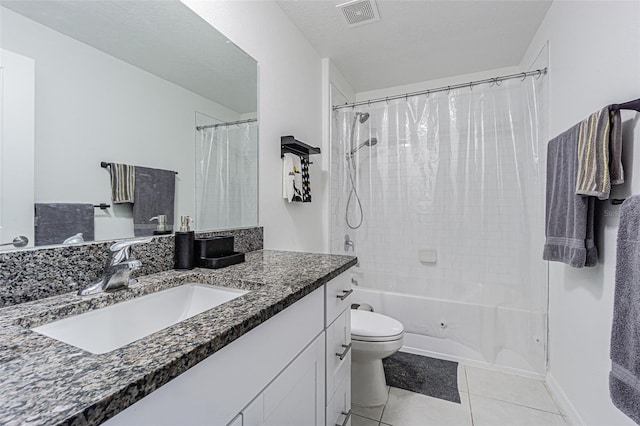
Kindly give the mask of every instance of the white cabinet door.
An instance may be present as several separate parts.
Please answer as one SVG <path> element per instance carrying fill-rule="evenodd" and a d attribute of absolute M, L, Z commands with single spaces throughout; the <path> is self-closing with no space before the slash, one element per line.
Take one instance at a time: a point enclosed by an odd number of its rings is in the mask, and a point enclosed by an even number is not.
<path fill-rule="evenodd" d="M 242 411 L 243 426 L 314 426 L 323 426 L 325 418 L 324 400 L 325 374 L 325 360 L 324 333 L 321 333 L 261 394 Z"/>

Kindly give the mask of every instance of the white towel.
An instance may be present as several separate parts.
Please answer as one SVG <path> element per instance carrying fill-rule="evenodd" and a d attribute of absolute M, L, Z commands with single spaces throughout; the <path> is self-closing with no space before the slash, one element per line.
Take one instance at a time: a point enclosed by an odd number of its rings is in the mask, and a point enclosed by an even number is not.
<path fill-rule="evenodd" d="M 301 161 L 299 156 L 289 153 L 285 153 L 283 159 L 283 198 L 287 199 L 288 202 L 297 201 L 302 201 L 302 184 Z"/>

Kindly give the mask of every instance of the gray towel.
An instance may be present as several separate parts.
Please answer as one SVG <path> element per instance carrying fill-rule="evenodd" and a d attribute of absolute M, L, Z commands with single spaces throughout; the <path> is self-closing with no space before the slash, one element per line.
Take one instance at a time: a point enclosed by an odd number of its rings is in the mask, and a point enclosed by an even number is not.
<path fill-rule="evenodd" d="M 176 173 L 172 171 L 148 168 L 137 166 L 135 170 L 135 201 L 133 205 L 134 236 L 152 236 L 158 225 L 148 219 L 163 214 L 167 216 L 167 222 L 171 231 L 173 229 L 174 219 L 175 177 Z"/>
<path fill-rule="evenodd" d="M 621 158 L 622 148 L 621 120 L 619 111 L 610 112 L 609 107 L 605 107 L 599 111 L 593 113 L 578 125 L 577 151 L 578 167 L 576 185 L 576 194 L 597 197 L 602 200 L 608 200 L 612 184 L 618 184 L 624 182 Z"/>
<path fill-rule="evenodd" d="M 85 241 L 94 241 L 94 209 L 93 204 L 51 203 L 35 203 L 35 233 L 34 237 L 36 246 L 56 244 L 62 244 L 64 240 L 78 233 L 82 233 Z"/>
<path fill-rule="evenodd" d="M 136 167 L 131 165 L 116 163 L 109 163 L 110 178 L 112 198 L 113 204 L 132 203 L 134 202 L 135 178 Z"/>
<path fill-rule="evenodd" d="M 610 174 L 611 184 L 615 185 L 624 183 L 624 175 L 622 161 L 622 149 L 623 145 L 622 138 L 622 123 L 620 110 L 616 110 L 610 113 L 611 120 L 610 149 L 610 165 L 609 170 Z"/>
<path fill-rule="evenodd" d="M 617 240 L 617 251 L 615 285 L 614 311 L 611 341 L 611 352 L 612 368 L 609 378 L 611 400 L 615 406 L 640 425 L 640 195 L 635 195 L 625 200 L 620 209 L 620 221 Z"/>
<path fill-rule="evenodd" d="M 546 238 L 543 257 L 546 260 L 563 262 L 573 267 L 596 266 L 598 258 L 598 254 L 594 239 L 594 225 L 595 197 L 585 197 L 575 194 L 577 171 L 577 141 L 579 136 L 580 123 L 550 141 L 548 145 L 547 160 L 546 226 L 545 232 Z"/>

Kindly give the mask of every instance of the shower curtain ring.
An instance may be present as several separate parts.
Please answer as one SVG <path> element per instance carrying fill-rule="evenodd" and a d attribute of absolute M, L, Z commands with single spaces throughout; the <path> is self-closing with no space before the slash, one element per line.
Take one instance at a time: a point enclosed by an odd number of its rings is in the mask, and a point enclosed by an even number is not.
<path fill-rule="evenodd" d="M 386 104 L 388 105 L 389 103 L 389 99 L 387 96 L 385 99 Z"/>
<path fill-rule="evenodd" d="M 471 92 L 473 89 L 473 83 L 472 80 L 469 84 L 469 88 Z"/>
<path fill-rule="evenodd" d="M 524 81 L 526 78 L 526 74 L 524 71 L 522 74 L 522 80 L 520 81 Z"/>
<path fill-rule="evenodd" d="M 408 94 L 405 94 L 405 102 L 408 103 Z"/>
<path fill-rule="evenodd" d="M 426 93 L 427 100 L 429 98 L 430 94 L 430 90 L 427 90 Z"/>
<path fill-rule="evenodd" d="M 536 79 L 539 79 L 541 77 L 542 73 L 543 72 L 539 69 L 538 68 L 537 73 L 538 73 L 536 77 Z"/>
<path fill-rule="evenodd" d="M 367 105 L 370 110 L 370 108 L 371 100 L 368 100 Z"/>
<path fill-rule="evenodd" d="M 449 95 L 450 91 L 450 86 L 447 86 L 447 95 Z"/>

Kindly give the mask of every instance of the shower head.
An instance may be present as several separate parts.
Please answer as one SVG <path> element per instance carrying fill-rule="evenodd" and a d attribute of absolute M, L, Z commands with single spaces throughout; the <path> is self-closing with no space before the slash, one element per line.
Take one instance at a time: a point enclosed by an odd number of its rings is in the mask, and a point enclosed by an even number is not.
<path fill-rule="evenodd" d="M 373 137 L 363 142 L 355 148 L 351 150 L 350 155 L 354 154 L 362 148 L 366 146 L 370 147 L 376 145 L 378 142 L 377 138 Z"/>
<path fill-rule="evenodd" d="M 370 115 L 369 113 L 358 113 L 360 112 L 356 113 L 356 117 L 360 116 L 359 117 L 359 122 L 362 124 L 366 122 L 369 119 Z"/>

